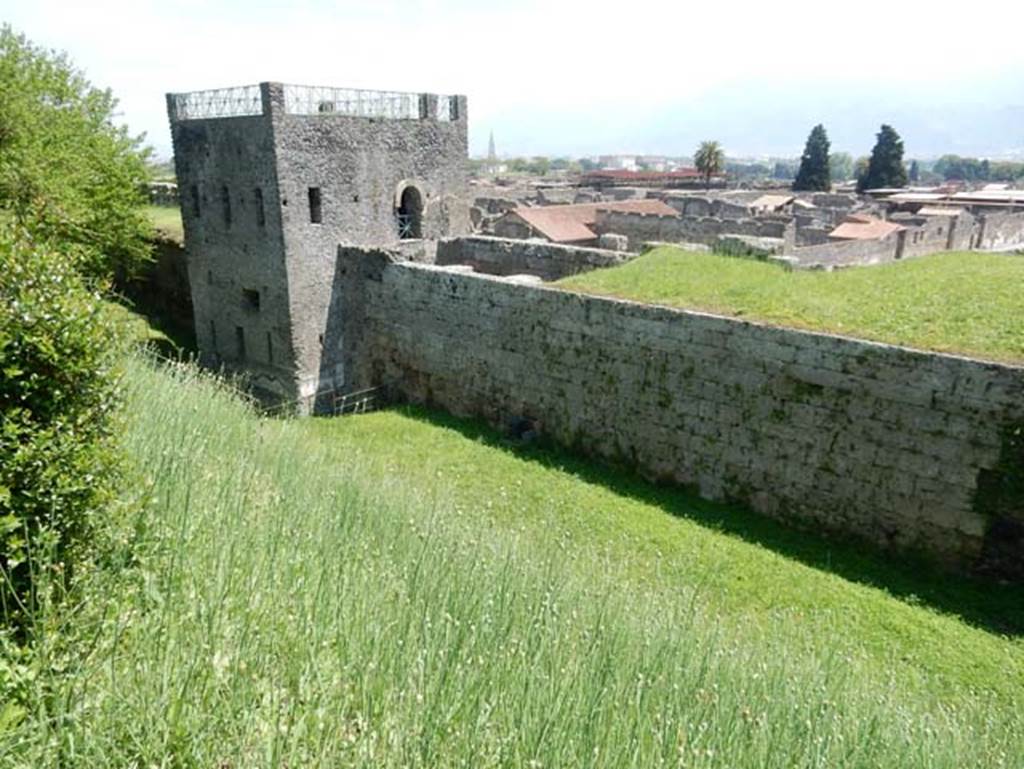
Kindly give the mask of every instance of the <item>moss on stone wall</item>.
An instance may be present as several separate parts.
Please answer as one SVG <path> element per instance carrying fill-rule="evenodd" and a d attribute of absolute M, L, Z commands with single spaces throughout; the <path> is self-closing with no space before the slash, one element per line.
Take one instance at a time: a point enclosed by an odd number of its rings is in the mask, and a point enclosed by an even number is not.
<path fill-rule="evenodd" d="M 998 462 L 992 469 L 984 469 L 979 472 L 974 504 L 975 511 L 994 518 L 1009 518 L 1024 522 L 1024 421 L 1007 426 L 1002 432 L 1002 444 Z"/>
<path fill-rule="evenodd" d="M 989 518 L 979 570 L 1011 578 L 1024 579 L 1024 422 L 1016 422 L 1003 429 L 999 459 L 993 468 L 979 471 L 974 501 L 975 510 Z"/>

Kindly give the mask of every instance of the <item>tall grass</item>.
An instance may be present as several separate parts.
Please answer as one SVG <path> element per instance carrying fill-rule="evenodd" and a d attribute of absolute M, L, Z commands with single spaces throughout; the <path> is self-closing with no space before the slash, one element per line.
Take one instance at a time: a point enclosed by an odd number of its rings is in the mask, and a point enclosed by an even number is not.
<path fill-rule="evenodd" d="M 948 704 L 920 700 L 854 656 L 832 652 L 770 616 L 746 629 L 718 621 L 698 584 L 657 588 L 612 579 L 600 549 L 570 548 L 554 527 L 545 544 L 513 527 L 482 527 L 475 513 L 446 503 L 444 490 L 415 488 L 396 475 L 381 483 L 379 469 L 308 438 L 295 423 L 261 419 L 226 389 L 186 368 L 160 371 L 138 360 L 129 367 L 133 423 L 129 444 L 146 502 L 125 528 L 123 565 L 98 574 L 73 618 L 71 645 L 45 634 L 57 617 L 37 618 L 46 678 L 22 723 L 0 734 L 0 766 L 289 766 L 651 767 L 656 766 L 787 767 L 819 766 L 986 767 L 1022 765 L 1022 716 L 979 695 Z"/>

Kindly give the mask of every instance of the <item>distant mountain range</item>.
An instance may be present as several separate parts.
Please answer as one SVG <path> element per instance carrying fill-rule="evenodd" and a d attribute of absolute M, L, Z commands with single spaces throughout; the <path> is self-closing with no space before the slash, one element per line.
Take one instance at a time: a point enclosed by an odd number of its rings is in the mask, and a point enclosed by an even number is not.
<path fill-rule="evenodd" d="M 1024 159 L 1024 76 L 1015 76 L 955 87 L 936 84 L 918 89 L 844 84 L 811 88 L 779 83 L 738 84 L 708 92 L 687 102 L 671 103 L 646 112 L 635 107 L 595 115 L 588 110 L 555 115 L 511 111 L 498 117 L 495 127 L 501 154 L 561 154 L 579 156 L 606 153 L 689 155 L 702 139 L 720 140 L 730 156 L 798 156 L 813 124 L 824 123 L 835 151 L 846 151 L 856 156 L 869 153 L 881 123 L 890 123 L 902 136 L 908 157 L 930 158 L 949 153 L 1003 159 Z M 473 151 L 486 136 L 491 126 L 474 128 Z"/>

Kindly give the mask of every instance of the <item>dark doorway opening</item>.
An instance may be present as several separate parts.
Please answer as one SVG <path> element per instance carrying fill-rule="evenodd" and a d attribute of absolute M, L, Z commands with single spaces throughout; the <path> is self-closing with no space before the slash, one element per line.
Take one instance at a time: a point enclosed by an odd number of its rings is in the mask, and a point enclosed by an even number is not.
<path fill-rule="evenodd" d="M 417 239 L 422 238 L 422 210 L 423 206 L 421 194 L 415 187 L 410 186 L 403 189 L 397 214 L 399 239 Z"/>

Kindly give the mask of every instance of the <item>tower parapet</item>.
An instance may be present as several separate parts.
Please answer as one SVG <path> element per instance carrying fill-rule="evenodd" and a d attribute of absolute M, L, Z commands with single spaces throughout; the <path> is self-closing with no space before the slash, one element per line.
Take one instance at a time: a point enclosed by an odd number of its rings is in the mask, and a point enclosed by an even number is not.
<path fill-rule="evenodd" d="M 466 96 L 265 83 L 167 95 L 199 348 L 205 360 L 249 373 L 256 388 L 283 399 L 296 399 L 344 386 L 340 329 L 331 329 L 335 260 L 338 244 L 387 245 L 410 239 L 435 239 L 469 233 Z"/>

